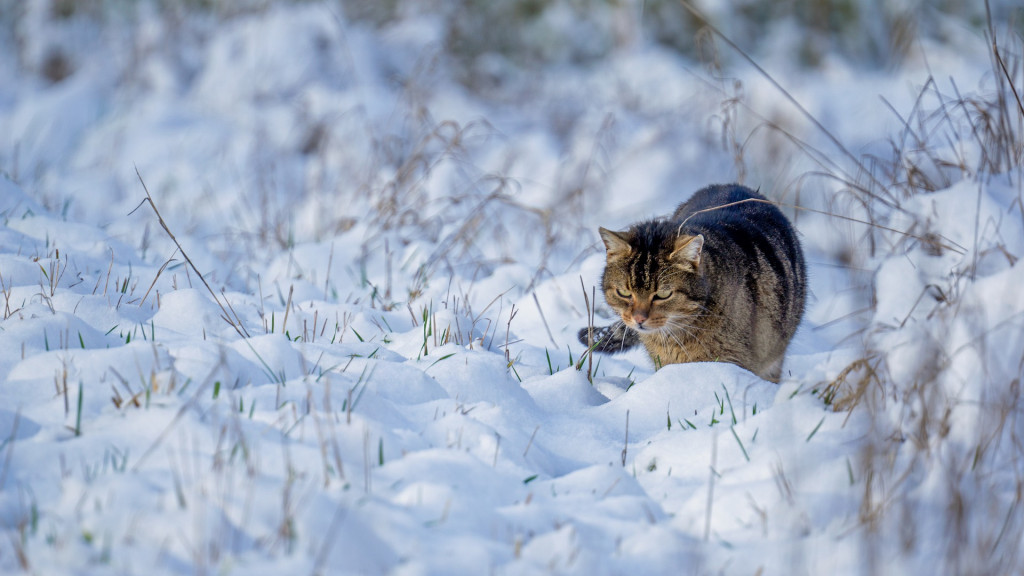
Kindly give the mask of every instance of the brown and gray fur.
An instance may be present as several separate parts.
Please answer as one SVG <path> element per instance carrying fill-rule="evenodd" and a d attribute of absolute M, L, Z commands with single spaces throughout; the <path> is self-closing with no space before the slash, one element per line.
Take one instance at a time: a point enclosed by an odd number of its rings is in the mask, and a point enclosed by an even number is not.
<path fill-rule="evenodd" d="M 596 351 L 618 352 L 642 343 L 657 367 L 672 363 L 715 361 L 735 363 L 772 382 L 779 381 L 785 351 L 802 317 L 806 293 L 804 258 L 794 229 L 779 209 L 765 201 L 762 195 L 741 185 L 712 185 L 697 192 L 669 217 L 640 222 L 621 232 L 599 229 L 607 251 L 607 262 L 601 283 L 608 305 L 621 316 L 621 320 L 592 332 Z M 590 336 L 586 327 L 578 335 L 585 345 Z"/>

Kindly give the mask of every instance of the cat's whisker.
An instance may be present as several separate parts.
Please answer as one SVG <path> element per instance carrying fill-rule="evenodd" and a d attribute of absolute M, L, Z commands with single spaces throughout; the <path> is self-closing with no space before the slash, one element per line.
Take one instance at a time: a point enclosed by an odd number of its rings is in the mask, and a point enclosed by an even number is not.
<path fill-rule="evenodd" d="M 676 330 L 670 331 L 666 331 L 665 334 L 671 337 L 674 342 L 684 351 L 689 349 L 679 337 L 677 332 L 682 332 L 686 339 L 701 347 L 707 358 L 712 359 L 715 357 L 710 350 L 699 334 L 694 334 L 700 330 L 697 326 L 674 321 L 669 325 Z M 692 359 L 692 355 L 687 353 L 688 358 Z"/>

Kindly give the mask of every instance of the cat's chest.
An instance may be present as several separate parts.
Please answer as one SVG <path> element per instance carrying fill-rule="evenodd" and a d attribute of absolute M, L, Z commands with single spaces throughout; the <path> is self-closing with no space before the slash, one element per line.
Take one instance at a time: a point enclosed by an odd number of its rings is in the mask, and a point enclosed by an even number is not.
<path fill-rule="evenodd" d="M 640 338 L 652 360 L 656 366 L 678 363 L 710 361 L 717 361 L 721 359 L 720 347 L 710 333 L 695 328 L 687 331 L 679 330 L 669 333 L 659 333 L 647 335 L 641 334 Z"/>

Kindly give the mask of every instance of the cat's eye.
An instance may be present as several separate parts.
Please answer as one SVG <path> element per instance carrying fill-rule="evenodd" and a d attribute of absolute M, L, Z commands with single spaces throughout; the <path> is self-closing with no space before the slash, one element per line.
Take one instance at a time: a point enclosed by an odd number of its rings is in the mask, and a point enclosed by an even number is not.
<path fill-rule="evenodd" d="M 630 291 L 621 289 L 617 289 L 616 292 L 619 297 L 626 299 L 628 299 L 632 297 L 632 293 Z"/>
<path fill-rule="evenodd" d="M 654 295 L 653 300 L 657 301 L 660 300 L 666 300 L 670 298 L 673 294 L 672 290 L 660 290 Z"/>

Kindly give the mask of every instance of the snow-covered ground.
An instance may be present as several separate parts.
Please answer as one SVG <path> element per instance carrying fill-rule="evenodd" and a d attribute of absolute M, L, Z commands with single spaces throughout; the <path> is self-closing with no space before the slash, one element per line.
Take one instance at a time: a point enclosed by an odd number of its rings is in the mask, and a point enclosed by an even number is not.
<path fill-rule="evenodd" d="M 602 58 L 530 68 L 482 57 L 468 82 L 459 60 L 444 48 L 451 23 L 425 9 L 376 25 L 329 3 L 280 3 L 234 15 L 142 5 L 132 13 L 54 15 L 47 2 L 29 2 L 4 17 L 0 60 L 0 571 L 36 573 L 401 574 L 855 574 L 1022 573 L 1024 538 L 1024 291 L 1024 194 L 1019 103 L 993 70 L 988 43 L 964 25 L 945 44 L 922 38 L 897 68 L 874 72 L 828 54 L 812 69 L 766 55 L 759 61 L 788 94 L 737 57 L 726 70 L 706 68 L 633 33 Z M 642 352 L 587 358 L 576 340 L 604 262 L 595 227 L 623 227 L 636 218 L 664 214 L 705 184 L 738 180 L 780 201 L 800 230 L 810 267 L 811 299 L 778 386 L 728 364 L 670 365 L 656 372 Z M 1008 38 L 1006 54 L 1019 91 L 1021 47 Z M 608 322 L 608 309 L 598 301 L 597 322 Z M 790 98 L 824 125 L 819 130 Z"/>

